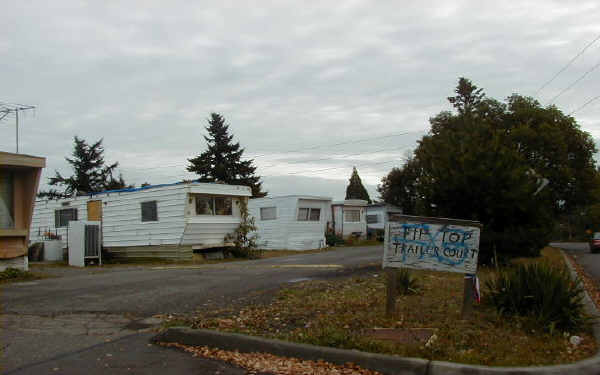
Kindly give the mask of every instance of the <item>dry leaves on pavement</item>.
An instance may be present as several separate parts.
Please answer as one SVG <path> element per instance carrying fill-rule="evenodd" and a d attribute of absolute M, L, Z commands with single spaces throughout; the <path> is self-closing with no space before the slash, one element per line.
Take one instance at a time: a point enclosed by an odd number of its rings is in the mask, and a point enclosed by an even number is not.
<path fill-rule="evenodd" d="M 266 373 L 270 373 L 278 375 L 381 375 L 380 373 L 370 370 L 361 368 L 355 364 L 349 363 L 342 366 L 323 361 L 313 361 L 294 358 L 276 356 L 268 353 L 241 353 L 237 351 L 229 351 L 202 346 L 202 347 L 189 346 L 177 343 L 158 343 L 159 345 L 167 347 L 175 347 L 190 353 L 197 357 L 201 356 L 207 358 L 225 361 L 235 364 L 247 370 L 249 374 Z"/>

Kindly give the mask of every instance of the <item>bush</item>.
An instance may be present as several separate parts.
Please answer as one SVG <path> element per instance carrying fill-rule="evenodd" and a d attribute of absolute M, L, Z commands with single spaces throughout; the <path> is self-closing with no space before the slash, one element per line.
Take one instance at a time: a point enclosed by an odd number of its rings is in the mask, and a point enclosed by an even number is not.
<path fill-rule="evenodd" d="M 225 253 L 237 258 L 258 259 L 262 257 L 263 251 L 257 248 L 258 235 L 253 234 L 257 229 L 254 218 L 249 214 L 246 200 L 242 199 L 240 202 L 240 208 L 241 220 L 240 224 L 233 234 L 225 235 L 224 242 L 232 242 L 233 246 L 226 249 Z"/>
<path fill-rule="evenodd" d="M 412 275 L 409 269 L 404 268 L 400 268 L 396 273 L 396 288 L 398 293 L 402 295 L 415 294 L 419 292 L 419 286 L 417 278 Z"/>
<path fill-rule="evenodd" d="M 9 267 L 0 273 L 0 281 L 16 280 L 17 279 L 21 280 L 33 278 L 34 277 L 30 272 L 15 268 L 11 268 Z"/>
<path fill-rule="evenodd" d="M 486 283 L 489 293 L 489 299 L 500 314 L 507 316 L 516 315 L 531 318 L 540 326 L 551 333 L 557 329 L 564 331 L 580 327 L 589 319 L 584 311 L 583 294 L 583 289 L 578 280 L 573 281 L 567 269 L 554 267 L 546 263 L 535 263 L 531 264 L 520 264 L 500 273 Z"/>
<path fill-rule="evenodd" d="M 334 246 L 338 244 L 342 244 L 344 243 L 343 239 L 339 236 L 332 232 L 328 232 L 325 236 L 326 240 L 326 244 L 329 246 Z"/>

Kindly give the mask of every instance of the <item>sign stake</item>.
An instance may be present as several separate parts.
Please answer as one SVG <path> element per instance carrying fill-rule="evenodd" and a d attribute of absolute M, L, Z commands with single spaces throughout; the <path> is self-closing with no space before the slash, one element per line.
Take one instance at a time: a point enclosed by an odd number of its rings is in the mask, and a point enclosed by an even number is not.
<path fill-rule="evenodd" d="M 386 268 L 387 286 L 386 311 L 386 316 L 389 318 L 395 315 L 396 309 L 397 285 L 397 278 L 398 270 L 391 268 Z"/>
<path fill-rule="evenodd" d="M 473 293 L 474 283 L 475 279 L 474 275 L 465 274 L 464 281 L 464 290 L 462 312 L 462 319 L 464 320 L 468 319 L 472 316 L 473 308 L 473 300 L 474 302 Z"/>

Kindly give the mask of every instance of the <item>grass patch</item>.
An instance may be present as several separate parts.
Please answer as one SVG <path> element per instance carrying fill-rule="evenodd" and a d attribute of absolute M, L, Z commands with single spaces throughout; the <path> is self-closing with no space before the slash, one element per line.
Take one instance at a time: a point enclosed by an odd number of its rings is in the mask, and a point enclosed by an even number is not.
<path fill-rule="evenodd" d="M 596 352 L 596 342 L 588 329 L 582 329 L 576 332 L 559 332 L 552 334 L 533 328 L 526 318 L 508 318 L 500 316 L 491 305 L 485 302 L 486 294 L 483 290 L 483 303 L 474 307 L 473 319 L 466 321 L 460 320 L 463 285 L 463 274 L 422 271 L 411 271 L 420 284 L 419 293 L 399 296 L 395 316 L 391 318 L 385 317 L 385 275 L 380 272 L 340 280 L 312 281 L 281 289 L 271 303 L 250 305 L 219 314 L 200 313 L 186 323 L 197 328 L 209 328 L 332 347 L 464 363 L 500 366 L 550 365 L 575 361 L 591 356 Z M 427 344 L 421 341 L 402 343 L 375 339 L 366 333 L 374 328 L 429 329 L 435 333 L 437 339 Z M 562 262 L 553 249 L 544 249 L 543 256 L 536 261 Z M 493 274 L 494 270 L 490 268 L 481 268 L 479 274 L 483 285 Z M 583 342 L 576 347 L 568 342 L 569 336 L 577 334 L 583 338 Z"/>
<path fill-rule="evenodd" d="M 38 279 L 45 278 L 46 276 L 41 274 L 35 273 L 28 271 L 24 271 L 20 269 L 12 268 L 8 268 L 0 273 L 0 284 L 4 284 L 9 283 L 35 280 Z"/>

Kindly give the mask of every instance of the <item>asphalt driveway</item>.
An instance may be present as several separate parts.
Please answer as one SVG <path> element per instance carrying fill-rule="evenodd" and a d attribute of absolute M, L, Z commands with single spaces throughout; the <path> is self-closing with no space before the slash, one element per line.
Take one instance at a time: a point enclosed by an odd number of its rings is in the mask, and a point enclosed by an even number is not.
<path fill-rule="evenodd" d="M 550 246 L 561 248 L 570 254 L 574 256 L 574 258 L 586 271 L 586 272 L 598 282 L 600 282 L 600 253 L 591 254 L 588 243 L 582 242 L 572 242 L 570 243 L 551 243 Z"/>
<path fill-rule="evenodd" d="M 86 366 L 88 374 L 100 373 L 105 369 L 103 360 L 110 358 L 110 366 L 132 373 L 152 373 L 146 364 L 153 358 L 162 358 L 162 365 L 156 367 L 157 372 L 171 361 L 181 361 L 180 352 L 152 346 L 141 350 L 139 344 L 148 333 L 141 332 L 160 322 L 151 317 L 156 314 L 187 313 L 200 309 L 224 305 L 232 301 L 239 301 L 261 291 L 279 288 L 283 284 L 309 279 L 329 278 L 352 273 L 354 268 L 380 264 L 383 250 L 381 246 L 356 248 L 341 248 L 335 251 L 312 254 L 301 254 L 286 257 L 198 266 L 159 266 L 70 270 L 60 277 L 4 286 L 1 291 L 2 312 L 0 322 L 2 329 L 0 336 L 3 353 L 1 370 L 7 374 L 73 373 L 82 363 L 79 359 L 97 356 L 95 365 Z M 122 354 L 115 359 L 114 348 L 116 341 L 121 344 L 119 351 L 135 353 L 135 360 Z M 195 366 L 209 366 L 209 363 L 195 363 L 178 371 L 176 365 L 170 373 L 186 373 Z M 239 369 L 220 363 L 220 374 L 239 373 Z"/>

